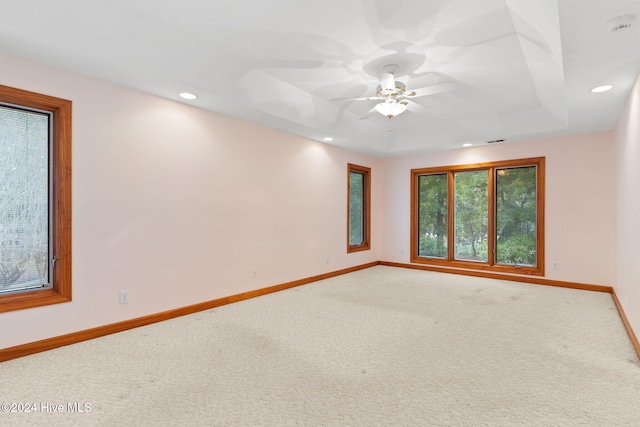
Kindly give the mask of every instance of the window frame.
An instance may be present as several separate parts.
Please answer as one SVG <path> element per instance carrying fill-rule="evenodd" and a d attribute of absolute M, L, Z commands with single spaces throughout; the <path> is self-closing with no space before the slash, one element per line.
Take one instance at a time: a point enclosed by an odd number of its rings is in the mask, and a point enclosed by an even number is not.
<path fill-rule="evenodd" d="M 414 169 L 411 170 L 411 190 L 410 261 L 414 263 L 434 265 L 475 270 L 488 270 L 503 273 L 544 276 L 545 271 L 544 238 L 545 157 L 535 157 L 522 159 L 450 166 Z M 536 266 L 500 264 L 496 263 L 496 188 L 496 169 L 536 166 Z M 455 247 L 454 216 L 455 201 L 454 176 L 456 172 L 476 171 L 487 170 L 488 176 L 488 256 L 488 262 L 456 260 L 454 256 Z M 419 222 L 418 209 L 419 185 L 418 176 L 438 173 L 446 173 L 448 177 L 448 191 L 447 214 L 448 218 L 447 247 L 447 258 L 431 258 L 418 256 L 418 236 Z"/>
<path fill-rule="evenodd" d="M 371 244 L 370 238 L 371 222 L 371 168 L 349 163 L 347 165 L 347 249 L 347 253 L 370 250 Z M 363 243 L 356 245 L 351 245 L 350 238 L 350 231 L 351 223 L 350 219 L 351 191 L 351 172 L 359 173 L 363 175 L 363 210 L 364 208 L 363 219 L 364 223 L 362 228 L 364 236 Z"/>
<path fill-rule="evenodd" d="M 52 113 L 52 132 L 50 146 L 53 150 L 51 182 L 50 189 L 51 205 L 49 209 L 51 234 L 53 239 L 51 259 L 56 259 L 50 278 L 52 286 L 49 288 L 8 293 L 0 296 L 0 313 L 72 301 L 71 239 L 71 159 L 72 105 L 71 101 L 11 87 L 0 85 L 0 103 L 10 106 L 30 108 Z"/>

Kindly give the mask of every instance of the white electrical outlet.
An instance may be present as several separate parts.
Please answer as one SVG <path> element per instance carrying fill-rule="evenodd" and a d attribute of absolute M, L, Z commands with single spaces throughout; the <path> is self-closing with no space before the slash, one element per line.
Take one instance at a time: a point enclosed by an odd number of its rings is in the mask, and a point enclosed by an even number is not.
<path fill-rule="evenodd" d="M 124 290 L 119 292 L 119 300 L 120 304 L 125 304 L 129 302 L 129 295 L 127 290 Z"/>
<path fill-rule="evenodd" d="M 328 257 L 326 257 L 325 262 L 327 264 L 331 263 L 330 262 L 330 258 Z"/>
<path fill-rule="evenodd" d="M 553 262 L 552 265 L 552 269 L 554 270 L 558 270 L 559 268 L 559 263 L 557 262 Z"/>
<path fill-rule="evenodd" d="M 253 279 L 257 278 L 257 274 L 258 274 L 256 269 L 252 269 L 251 272 L 251 276 Z"/>

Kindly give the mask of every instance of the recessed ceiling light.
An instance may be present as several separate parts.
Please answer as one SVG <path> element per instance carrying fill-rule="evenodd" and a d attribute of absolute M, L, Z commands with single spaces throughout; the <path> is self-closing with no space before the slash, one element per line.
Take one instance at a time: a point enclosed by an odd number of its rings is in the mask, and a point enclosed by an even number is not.
<path fill-rule="evenodd" d="M 470 147 L 474 144 L 470 143 L 465 143 L 461 146 L 466 147 Z"/>
<path fill-rule="evenodd" d="M 197 99 L 197 96 L 193 94 L 186 92 L 182 92 L 184 93 L 180 93 L 180 97 L 181 97 L 188 100 L 193 100 Z"/>
<path fill-rule="evenodd" d="M 323 139 L 323 140 L 328 142 L 333 141 L 333 138 L 331 137 L 326 137 L 324 138 Z"/>
<path fill-rule="evenodd" d="M 611 85 L 603 85 L 601 86 L 595 87 L 589 90 L 593 93 L 598 93 L 607 91 L 612 89 L 614 87 Z"/>

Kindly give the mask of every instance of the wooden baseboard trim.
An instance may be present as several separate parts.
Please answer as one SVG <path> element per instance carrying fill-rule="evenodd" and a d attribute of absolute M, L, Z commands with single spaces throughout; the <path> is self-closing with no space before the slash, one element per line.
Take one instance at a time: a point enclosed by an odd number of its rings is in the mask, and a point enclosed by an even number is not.
<path fill-rule="evenodd" d="M 0 349 L 0 363 L 9 360 L 100 337 L 198 312 L 303 285 L 329 278 L 380 265 L 471 276 L 545 285 L 592 291 L 611 293 L 626 330 L 640 359 L 640 344 L 612 287 L 597 285 L 552 280 L 529 276 L 525 277 L 478 271 L 409 264 L 381 261 L 377 261 L 340 270 L 234 295 L 128 320 L 21 345 Z"/>
<path fill-rule="evenodd" d="M 624 326 L 639 359 L 640 357 L 640 343 L 630 324 L 623 308 L 616 294 L 615 290 L 613 290 L 612 295 L 615 304 Z"/>
<path fill-rule="evenodd" d="M 378 261 L 323 274 L 251 291 L 162 312 L 107 325 L 97 327 L 60 336 L 3 349 L 0 350 L 0 362 L 22 357 L 56 348 L 73 344 L 127 330 L 163 321 L 236 302 L 303 285 L 378 265 Z"/>
<path fill-rule="evenodd" d="M 519 282 L 576 289 L 600 292 L 613 293 L 613 287 L 598 285 L 552 280 L 533 276 L 518 276 L 481 271 L 471 270 L 466 270 L 433 266 L 400 263 L 380 261 L 380 265 L 430 271 L 453 274 L 495 279 L 513 281 Z"/>

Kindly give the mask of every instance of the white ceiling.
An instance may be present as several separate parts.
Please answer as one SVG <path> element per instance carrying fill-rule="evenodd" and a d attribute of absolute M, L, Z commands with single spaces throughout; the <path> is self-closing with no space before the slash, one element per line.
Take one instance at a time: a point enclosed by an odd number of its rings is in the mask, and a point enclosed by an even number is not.
<path fill-rule="evenodd" d="M 120 0 L 98 1 L 76 0 L 0 0 L 0 50 L 37 60 L 319 141 L 328 136 L 335 138 L 330 144 L 376 156 L 389 156 L 458 148 L 465 142 L 478 144 L 497 139 L 512 141 L 548 136 L 612 129 L 640 69 L 640 1 L 598 0 L 308 0 Z M 335 98 L 374 96 L 378 82 L 376 75 L 387 63 L 400 66 L 394 77 L 410 89 L 453 80 L 457 90 L 416 99 L 427 111 L 408 111 L 390 120 L 377 113 L 362 121 L 361 116 L 371 109 L 376 101 L 336 102 Z M 607 21 L 626 13 L 638 16 L 631 28 L 614 33 L 607 31 Z M 612 91 L 593 95 L 588 89 L 606 83 L 615 85 Z M 196 101 L 182 101 L 177 94 L 186 91 L 199 95 Z"/>

